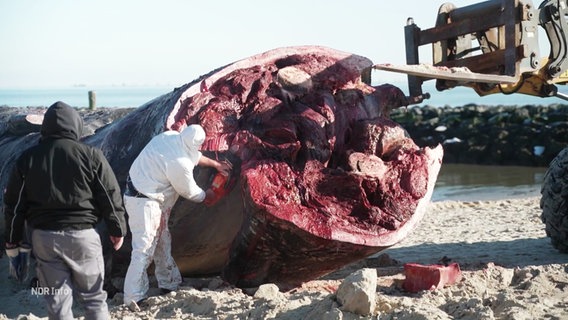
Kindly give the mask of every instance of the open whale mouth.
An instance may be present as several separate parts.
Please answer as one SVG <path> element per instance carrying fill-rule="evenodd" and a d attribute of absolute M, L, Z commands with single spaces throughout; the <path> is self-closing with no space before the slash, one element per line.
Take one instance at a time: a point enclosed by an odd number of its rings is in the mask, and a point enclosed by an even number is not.
<path fill-rule="evenodd" d="M 423 216 L 432 193 L 442 160 L 442 148 L 418 148 L 403 128 L 388 117 L 390 110 L 406 105 L 405 95 L 392 85 L 371 86 L 370 81 L 372 61 L 363 57 L 322 47 L 307 46 L 277 49 L 236 62 L 213 72 L 184 91 L 167 121 L 166 127 L 178 130 L 187 125 L 197 123 L 204 127 L 207 137 L 202 149 L 204 153 L 213 152 L 218 157 L 229 157 L 236 165 L 238 182 L 230 194 L 217 205 L 201 211 L 232 211 L 215 217 L 223 220 L 228 214 L 239 217 L 230 242 L 225 248 L 226 257 L 217 263 L 222 269 L 225 279 L 240 286 L 253 286 L 268 282 L 294 285 L 320 276 L 391 246 L 406 237 Z M 172 249 L 182 273 L 192 273 L 192 256 L 184 245 L 177 246 Z M 184 240 L 183 218 L 178 215 L 171 226 L 174 244 Z"/>

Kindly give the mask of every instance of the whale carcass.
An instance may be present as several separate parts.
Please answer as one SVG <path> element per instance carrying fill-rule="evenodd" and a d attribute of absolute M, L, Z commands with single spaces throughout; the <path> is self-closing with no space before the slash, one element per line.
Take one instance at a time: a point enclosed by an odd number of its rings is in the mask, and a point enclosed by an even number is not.
<path fill-rule="evenodd" d="M 190 124 L 202 124 L 208 136 L 201 150 L 213 158 L 230 160 L 234 166 L 230 191 L 214 206 L 194 203 L 180 198 L 172 209 L 170 224 L 173 245 L 172 252 L 184 276 L 221 274 L 225 280 L 243 288 L 271 282 L 290 287 L 321 276 L 394 245 L 408 235 L 426 212 L 442 160 L 442 148 L 418 148 L 398 124 L 388 118 L 389 111 L 406 104 L 404 94 L 393 85 L 370 85 L 372 62 L 367 58 L 319 46 L 302 46 L 276 49 L 229 64 L 147 103 L 83 139 L 86 143 L 102 147 L 122 186 L 132 161 L 151 138 L 164 130 L 179 130 Z M 214 172 L 198 168 L 195 173 L 198 184 L 207 187 Z M 33 135 L 10 139 L 12 150 L 17 150 L 34 141 Z M 128 246 L 116 255 L 115 264 L 128 263 Z"/>

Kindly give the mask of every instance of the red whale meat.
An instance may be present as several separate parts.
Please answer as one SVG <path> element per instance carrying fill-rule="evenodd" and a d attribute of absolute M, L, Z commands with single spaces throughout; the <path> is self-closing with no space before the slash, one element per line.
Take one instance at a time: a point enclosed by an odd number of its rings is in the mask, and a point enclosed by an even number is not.
<path fill-rule="evenodd" d="M 255 286 L 268 281 L 292 286 L 325 274 L 393 245 L 405 237 L 423 216 L 437 177 L 442 157 L 442 147 L 421 149 L 415 145 L 401 126 L 388 118 L 389 111 L 407 104 L 404 94 L 393 85 L 370 86 L 371 61 L 363 57 L 323 47 L 306 46 L 277 49 L 231 64 L 203 78 L 184 92 L 167 120 L 167 127 L 176 130 L 193 123 L 201 124 L 208 135 L 202 149 L 219 157 L 233 157 L 236 161 L 237 186 L 226 199 L 227 203 L 207 209 L 242 212 L 242 220 L 232 240 L 226 248 L 219 245 L 228 255 L 215 261 L 222 267 L 224 279 L 241 286 Z M 173 250 L 177 260 L 191 261 L 192 257 L 182 246 Z M 187 233 L 179 229 L 173 231 L 175 247 Z M 183 262 L 179 262 L 182 272 L 191 273 Z"/>

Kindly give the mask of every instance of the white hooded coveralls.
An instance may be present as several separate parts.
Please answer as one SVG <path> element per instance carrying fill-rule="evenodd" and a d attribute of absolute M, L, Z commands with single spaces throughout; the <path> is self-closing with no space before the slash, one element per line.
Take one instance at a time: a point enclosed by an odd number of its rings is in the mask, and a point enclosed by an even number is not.
<path fill-rule="evenodd" d="M 134 161 L 129 171 L 129 175 L 134 187 L 148 198 L 124 196 L 124 204 L 129 217 L 128 223 L 132 233 L 132 246 L 131 261 L 126 275 L 124 287 L 124 303 L 128 305 L 133 301 L 137 302 L 145 297 L 149 288 L 147 269 L 153 259 L 155 265 L 155 274 L 160 288 L 171 290 L 176 290 L 182 280 L 179 270 L 171 254 L 171 235 L 168 228 L 168 222 L 171 209 L 180 195 L 194 202 L 202 202 L 205 198 L 205 191 L 196 184 L 192 171 L 199 161 L 202 154 L 198 151 L 205 138 L 205 133 L 202 127 L 198 125 L 190 125 L 180 133 L 176 131 L 168 131 L 158 135 L 149 142 Z"/>

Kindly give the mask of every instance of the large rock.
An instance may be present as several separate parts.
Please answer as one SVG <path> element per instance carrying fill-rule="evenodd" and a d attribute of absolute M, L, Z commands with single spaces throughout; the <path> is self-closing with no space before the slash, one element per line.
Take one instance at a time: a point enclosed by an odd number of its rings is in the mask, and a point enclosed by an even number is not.
<path fill-rule="evenodd" d="M 348 275 L 340 285 L 336 293 L 337 299 L 341 306 L 342 310 L 365 316 L 371 315 L 374 313 L 376 304 L 377 274 L 375 269 L 365 268 Z"/>

